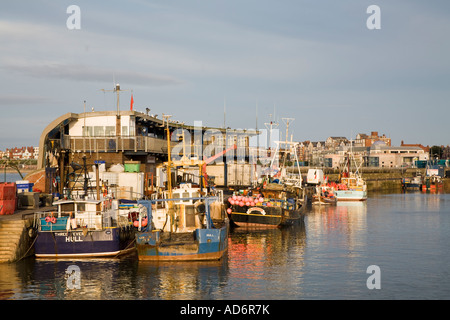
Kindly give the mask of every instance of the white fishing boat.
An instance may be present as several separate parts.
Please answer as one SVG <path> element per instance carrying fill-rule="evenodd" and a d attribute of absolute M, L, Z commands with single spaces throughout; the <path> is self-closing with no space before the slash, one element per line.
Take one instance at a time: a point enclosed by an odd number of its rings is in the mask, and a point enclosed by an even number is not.
<path fill-rule="evenodd" d="M 356 167 L 356 171 L 354 172 L 351 171 L 351 161 L 354 157 L 351 151 L 346 157 L 345 165 L 341 174 L 339 183 L 336 186 L 335 195 L 338 201 L 363 201 L 367 200 L 367 187 L 366 182 L 361 176 L 359 172 L 359 167 Z"/>

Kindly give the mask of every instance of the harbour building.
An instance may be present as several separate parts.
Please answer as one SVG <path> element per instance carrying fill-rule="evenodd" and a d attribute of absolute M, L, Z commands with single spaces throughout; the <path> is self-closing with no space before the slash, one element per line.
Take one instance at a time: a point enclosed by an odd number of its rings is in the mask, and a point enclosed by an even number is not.
<path fill-rule="evenodd" d="M 121 166 L 125 167 L 127 171 L 138 172 L 144 188 L 138 192 L 148 195 L 154 188 L 162 185 L 160 168 L 162 163 L 168 160 L 167 129 L 169 133 L 172 160 L 194 160 L 204 161 L 210 179 L 215 179 L 214 184 L 219 186 L 246 185 L 251 182 L 248 174 L 251 170 L 250 159 L 250 138 L 256 135 L 257 130 L 236 130 L 222 128 L 204 127 L 200 120 L 191 126 L 172 119 L 167 115 L 159 116 L 132 110 L 96 111 L 80 113 L 67 113 L 54 120 L 43 130 L 39 142 L 38 171 L 26 178 L 33 181 L 41 181 L 40 189 L 47 193 L 64 193 L 64 188 L 68 188 L 77 173 L 83 175 L 85 167 L 90 173 L 92 179 L 96 164 L 101 172 L 107 172 Z M 200 174 L 198 170 L 195 175 L 198 183 Z M 181 178 L 176 175 L 174 179 Z"/>

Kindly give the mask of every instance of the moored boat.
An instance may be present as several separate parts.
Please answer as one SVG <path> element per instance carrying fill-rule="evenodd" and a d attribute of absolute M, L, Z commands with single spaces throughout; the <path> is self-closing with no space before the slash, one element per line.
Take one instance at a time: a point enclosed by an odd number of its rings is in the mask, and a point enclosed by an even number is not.
<path fill-rule="evenodd" d="M 355 161 L 356 166 L 356 162 L 354 159 L 353 153 L 350 151 L 346 157 L 344 166 L 339 181 L 335 188 L 335 194 L 338 201 L 363 201 L 367 200 L 367 187 L 366 182 L 361 176 L 357 167 L 355 172 L 351 172 L 351 158 Z"/>
<path fill-rule="evenodd" d="M 316 189 L 316 194 L 313 195 L 311 201 L 313 205 L 331 204 L 336 204 L 337 200 L 334 188 L 330 186 L 327 184 L 322 184 L 324 185 L 317 186 Z"/>
<path fill-rule="evenodd" d="M 94 200 L 86 199 L 64 199 L 52 203 L 58 207 L 57 212 L 35 212 L 35 225 L 37 233 L 34 246 L 36 258 L 71 258 L 112 257 L 134 251 L 134 230 L 127 216 L 118 215 L 117 200 L 107 199 Z"/>
<path fill-rule="evenodd" d="M 429 191 L 432 192 L 442 192 L 443 190 L 443 182 L 441 178 L 437 176 L 426 176 L 423 181 L 422 187 L 422 191 L 425 192 Z"/>
<path fill-rule="evenodd" d="M 417 176 L 410 178 L 403 178 L 402 181 L 402 188 L 405 190 L 420 190 L 422 187 L 422 177 L 418 175 L 419 176 Z"/>
<path fill-rule="evenodd" d="M 338 201 L 363 201 L 367 200 L 367 186 L 365 182 L 359 175 L 352 173 L 347 177 L 341 178 L 340 182 L 337 186 L 337 190 L 335 190 L 335 194 Z"/>
<path fill-rule="evenodd" d="M 227 211 L 230 216 L 231 221 L 238 226 L 245 227 L 256 227 L 273 228 L 297 224 L 304 220 L 304 206 L 301 200 L 298 188 L 271 183 L 266 185 L 264 189 L 254 190 L 257 196 L 234 195 L 228 199 L 229 205 Z"/>
<path fill-rule="evenodd" d="M 144 227 L 139 224 L 139 230 L 136 234 L 136 247 L 139 260 L 156 261 L 184 261 L 219 260 L 226 254 L 228 247 L 229 219 L 224 212 L 224 207 L 217 197 L 199 197 L 198 188 L 183 188 L 178 194 L 174 189 L 174 198 L 169 198 L 146 200 L 140 200 L 137 202 L 146 209 L 140 221 L 150 222 Z M 184 193 L 185 197 L 178 197 Z"/>
<path fill-rule="evenodd" d="M 167 142 L 168 154 L 168 161 L 164 164 L 168 178 L 166 190 L 153 194 L 151 200 L 138 200 L 141 209 L 139 213 L 138 230 L 135 236 L 138 259 L 152 261 L 182 261 L 219 260 L 224 256 L 228 249 L 229 220 L 224 211 L 223 201 L 216 195 L 207 195 L 203 190 L 202 183 L 204 170 L 199 170 L 202 174 L 199 187 L 195 187 L 190 183 L 184 183 L 172 189 L 172 166 L 183 167 L 197 166 L 203 169 L 205 162 L 184 157 L 179 161 L 172 161 L 171 156 L 170 138 Z M 166 124 L 166 130 L 168 135 L 170 134 L 168 121 Z"/>

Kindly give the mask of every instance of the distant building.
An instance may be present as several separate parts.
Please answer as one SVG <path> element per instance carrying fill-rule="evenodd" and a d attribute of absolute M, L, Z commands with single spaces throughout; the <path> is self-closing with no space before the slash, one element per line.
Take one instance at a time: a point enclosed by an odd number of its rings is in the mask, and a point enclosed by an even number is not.
<path fill-rule="evenodd" d="M 377 131 L 372 131 L 370 135 L 359 133 L 356 137 L 354 146 L 367 147 L 371 147 L 373 143 L 377 141 L 381 141 L 385 143 L 387 146 L 391 146 L 391 139 L 386 137 L 385 133 L 381 136 L 379 136 Z"/>
<path fill-rule="evenodd" d="M 424 151 L 421 147 L 415 146 L 404 146 L 394 147 L 385 145 L 380 143 L 381 144 L 375 144 L 370 148 L 369 161 L 369 166 L 380 167 L 413 167 L 416 160 L 429 160 L 429 153 Z"/>
<path fill-rule="evenodd" d="M 0 158 L 5 158 L 18 160 L 21 159 L 37 159 L 38 157 L 39 148 L 37 148 L 30 146 L 32 147 L 21 147 L 7 148 L 4 152 L 0 151 Z"/>
<path fill-rule="evenodd" d="M 349 142 L 347 138 L 345 137 L 334 137 L 330 136 L 325 142 L 325 146 L 329 149 L 333 149 L 338 148 L 338 147 L 347 145 Z"/>
<path fill-rule="evenodd" d="M 430 152 L 430 148 L 431 147 L 427 146 L 426 147 L 421 144 L 405 144 L 403 140 L 401 142 L 401 146 L 408 147 L 419 147 L 425 151 L 425 152 L 429 153 Z"/>

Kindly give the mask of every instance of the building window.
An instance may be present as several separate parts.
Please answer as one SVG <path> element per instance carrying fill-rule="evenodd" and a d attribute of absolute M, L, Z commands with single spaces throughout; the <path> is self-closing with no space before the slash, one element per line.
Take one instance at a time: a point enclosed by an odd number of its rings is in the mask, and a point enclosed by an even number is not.
<path fill-rule="evenodd" d="M 106 126 L 105 129 L 105 136 L 115 136 L 115 126 Z"/>
<path fill-rule="evenodd" d="M 104 133 L 105 131 L 103 126 L 94 126 L 94 136 L 104 136 Z"/>
<path fill-rule="evenodd" d="M 93 127 L 92 127 L 86 126 L 88 127 L 83 127 L 83 136 L 93 136 Z"/>

